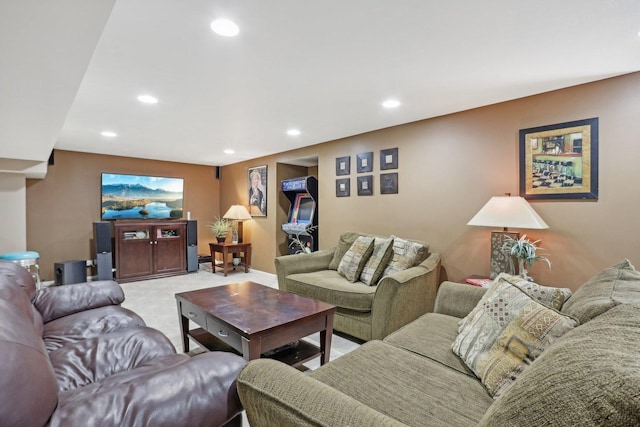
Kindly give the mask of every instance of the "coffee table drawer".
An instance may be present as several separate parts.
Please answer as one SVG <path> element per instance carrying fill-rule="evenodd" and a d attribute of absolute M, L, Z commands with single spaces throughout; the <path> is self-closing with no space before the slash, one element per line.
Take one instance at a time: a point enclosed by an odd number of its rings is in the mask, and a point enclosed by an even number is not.
<path fill-rule="evenodd" d="M 185 300 L 181 300 L 181 314 L 190 320 L 203 327 L 206 327 L 206 314 L 203 309 Z"/>
<path fill-rule="evenodd" d="M 206 330 L 216 338 L 222 341 L 233 348 L 238 351 L 242 354 L 242 346 L 241 337 L 235 332 L 231 330 L 228 326 L 221 322 L 211 316 L 206 316 Z"/>

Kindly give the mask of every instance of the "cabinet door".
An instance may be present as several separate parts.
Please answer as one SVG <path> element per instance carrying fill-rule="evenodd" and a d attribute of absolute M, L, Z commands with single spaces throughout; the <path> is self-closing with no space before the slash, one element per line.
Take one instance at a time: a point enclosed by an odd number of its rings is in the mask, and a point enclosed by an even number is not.
<path fill-rule="evenodd" d="M 149 275 L 153 273 L 153 255 L 154 243 L 152 231 L 152 227 L 141 225 L 130 225 L 128 226 L 116 227 L 116 253 L 117 257 L 116 272 L 116 278 L 123 279 Z"/>
<path fill-rule="evenodd" d="M 186 245 L 185 234 L 186 228 L 184 224 L 169 224 L 167 225 L 160 225 L 155 227 L 155 272 L 159 274 L 186 270 Z"/>

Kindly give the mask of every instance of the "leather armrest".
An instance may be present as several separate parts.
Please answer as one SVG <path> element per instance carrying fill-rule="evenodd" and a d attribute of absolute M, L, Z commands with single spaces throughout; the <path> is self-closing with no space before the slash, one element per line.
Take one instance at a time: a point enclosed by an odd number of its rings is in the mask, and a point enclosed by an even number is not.
<path fill-rule="evenodd" d="M 46 323 L 57 318 L 78 312 L 109 305 L 120 305 L 124 300 L 124 293 L 119 284 L 114 281 L 95 281 L 85 283 L 57 286 L 45 288 L 38 290 L 34 302 L 36 308 L 42 316 L 44 323 Z"/>

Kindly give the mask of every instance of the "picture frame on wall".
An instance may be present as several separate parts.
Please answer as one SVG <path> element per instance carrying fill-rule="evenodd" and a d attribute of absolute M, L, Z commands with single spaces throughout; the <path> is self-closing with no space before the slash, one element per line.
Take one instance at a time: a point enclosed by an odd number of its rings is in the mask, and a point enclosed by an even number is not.
<path fill-rule="evenodd" d="M 248 205 L 251 216 L 262 217 L 267 217 L 267 181 L 268 183 L 267 165 L 262 166 L 254 167 L 248 169 Z"/>
<path fill-rule="evenodd" d="M 398 167 L 398 148 L 393 148 L 389 149 L 385 149 L 380 151 L 380 170 L 397 169 Z"/>
<path fill-rule="evenodd" d="M 336 197 L 349 197 L 350 195 L 350 178 L 343 178 L 339 179 L 336 179 Z"/>
<path fill-rule="evenodd" d="M 386 173 L 384 174 L 380 174 L 380 194 L 398 194 L 398 173 Z"/>
<path fill-rule="evenodd" d="M 519 130 L 520 180 L 520 195 L 527 199 L 598 199 L 598 117 Z"/>
<path fill-rule="evenodd" d="M 358 196 L 369 196 L 373 195 L 373 175 L 368 175 L 366 176 L 361 176 L 357 177 Z"/>
<path fill-rule="evenodd" d="M 336 158 L 336 175 L 338 176 L 345 175 L 349 175 L 350 173 L 350 156 L 342 156 L 344 157 L 340 157 Z"/>
<path fill-rule="evenodd" d="M 357 160 L 357 173 L 372 172 L 373 168 L 373 152 L 369 152 L 365 153 L 357 154 L 356 158 Z"/>

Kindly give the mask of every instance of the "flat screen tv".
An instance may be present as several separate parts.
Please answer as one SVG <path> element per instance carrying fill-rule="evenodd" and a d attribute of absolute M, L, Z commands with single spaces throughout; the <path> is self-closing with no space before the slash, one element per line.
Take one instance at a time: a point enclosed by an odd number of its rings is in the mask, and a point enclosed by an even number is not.
<path fill-rule="evenodd" d="M 173 178 L 106 173 L 102 173 L 101 186 L 101 219 L 106 220 L 129 219 L 172 219 L 183 218 L 183 190 L 184 178 Z"/>

